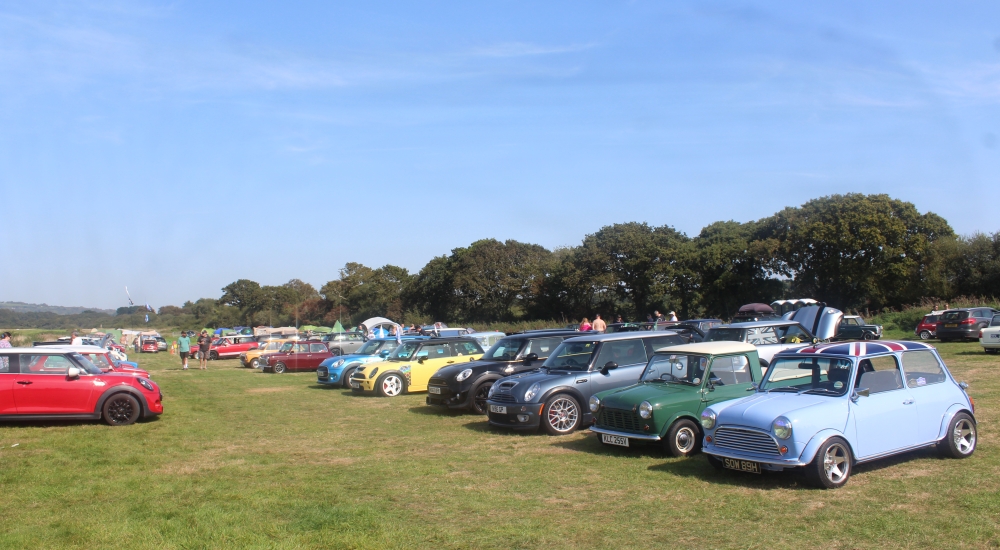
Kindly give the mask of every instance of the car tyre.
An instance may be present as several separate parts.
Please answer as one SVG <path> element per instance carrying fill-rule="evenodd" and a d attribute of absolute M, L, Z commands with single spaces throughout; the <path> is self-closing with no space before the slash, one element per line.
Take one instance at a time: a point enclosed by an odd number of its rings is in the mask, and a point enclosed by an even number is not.
<path fill-rule="evenodd" d="M 382 375 L 377 379 L 376 386 L 376 391 L 380 397 L 394 397 L 404 394 L 406 390 L 405 386 L 405 382 L 402 376 L 396 373 L 387 373 Z"/>
<path fill-rule="evenodd" d="M 476 386 L 472 392 L 470 402 L 470 409 L 473 413 L 481 415 L 487 414 L 488 410 L 488 406 L 487 403 L 489 390 L 493 383 L 493 381 L 485 381 Z"/>
<path fill-rule="evenodd" d="M 209 360 L 218 360 L 219 358 L 218 353 L 214 351 L 211 351 L 209 355 Z"/>
<path fill-rule="evenodd" d="M 763 359 L 760 359 L 759 362 L 762 371 L 766 371 L 766 370 L 769 366 L 769 362 Z"/>
<path fill-rule="evenodd" d="M 863 332 L 862 336 L 862 340 L 866 340 L 866 341 L 875 339 L 874 338 L 874 334 L 866 331 L 867 332 Z"/>
<path fill-rule="evenodd" d="M 110 425 L 115 426 L 129 425 L 134 423 L 139 417 L 141 412 L 141 408 L 137 399 L 128 393 L 117 393 L 106 400 L 102 408 L 102 415 L 105 422 Z"/>
<path fill-rule="evenodd" d="M 852 472 L 853 460 L 849 444 L 840 437 L 832 437 L 821 445 L 813 461 L 805 467 L 809 479 L 815 486 L 825 489 L 833 489 L 841 487 L 846 484 Z"/>
<path fill-rule="evenodd" d="M 924 330 L 919 333 L 920 340 L 927 340 L 931 338 L 931 335 L 929 331 L 925 330 Z"/>
<path fill-rule="evenodd" d="M 286 373 L 287 369 L 286 365 L 282 362 L 277 362 L 273 367 L 273 372 L 277 374 Z"/>
<path fill-rule="evenodd" d="M 260 368 L 259 367 L 259 358 L 254 358 L 250 363 L 250 367 L 254 369 Z"/>
<path fill-rule="evenodd" d="M 346 389 L 350 389 L 351 387 L 350 382 L 350 378 L 353 374 L 356 369 L 352 368 L 353 369 L 345 369 L 342 375 L 342 387 Z"/>
<path fill-rule="evenodd" d="M 966 413 L 958 413 L 952 419 L 947 430 L 945 438 L 941 441 L 939 448 L 944 456 L 952 458 L 966 458 L 970 456 L 974 453 L 977 441 L 977 428 L 974 419 Z"/>
<path fill-rule="evenodd" d="M 582 412 L 579 403 L 571 396 L 564 394 L 557 394 L 547 400 L 544 407 L 541 423 L 547 433 L 551 435 L 565 435 L 571 433 L 582 423 Z"/>
<path fill-rule="evenodd" d="M 666 449 L 673 457 L 685 457 L 693 455 L 699 451 L 701 438 L 698 426 L 693 421 L 686 419 L 682 419 L 675 422 L 668 431 L 668 436 L 666 442 Z"/>

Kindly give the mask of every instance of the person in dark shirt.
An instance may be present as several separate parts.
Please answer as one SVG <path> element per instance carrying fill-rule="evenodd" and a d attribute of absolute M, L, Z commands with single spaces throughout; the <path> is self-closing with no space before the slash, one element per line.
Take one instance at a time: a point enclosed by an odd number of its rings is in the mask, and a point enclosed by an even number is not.
<path fill-rule="evenodd" d="M 198 339 L 200 358 L 200 370 L 207 370 L 207 363 L 211 345 L 211 338 L 207 332 L 204 329 Z"/>

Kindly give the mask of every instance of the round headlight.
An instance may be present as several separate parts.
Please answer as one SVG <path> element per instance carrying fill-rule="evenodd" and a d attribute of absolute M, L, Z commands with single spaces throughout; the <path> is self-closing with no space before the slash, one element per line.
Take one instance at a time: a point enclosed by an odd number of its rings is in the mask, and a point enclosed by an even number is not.
<path fill-rule="evenodd" d="M 456 381 L 460 382 L 463 381 L 471 376 L 472 372 L 473 372 L 471 368 L 467 368 L 460 372 L 456 377 Z"/>
<path fill-rule="evenodd" d="M 701 419 L 700 419 L 702 427 L 706 429 L 712 429 L 716 422 L 716 414 L 711 409 L 705 409 L 701 414 Z"/>
<path fill-rule="evenodd" d="M 647 401 L 643 401 L 639 406 L 639 415 L 644 419 L 648 419 L 652 417 L 653 411 L 653 406 Z"/>
<path fill-rule="evenodd" d="M 524 399 L 526 402 L 530 401 L 539 393 L 540 389 L 540 384 L 536 382 L 530 386 L 524 395 Z"/>
<path fill-rule="evenodd" d="M 488 398 L 492 398 L 496 389 L 496 384 L 493 385 L 492 384 L 488 392 Z"/>
<path fill-rule="evenodd" d="M 331 366 L 335 367 L 339 367 L 344 364 L 345 360 L 343 359 L 339 359 Z"/>
<path fill-rule="evenodd" d="M 788 439 L 792 433 L 792 425 L 791 421 L 784 417 L 779 417 L 774 420 L 772 427 L 775 436 L 781 439 Z"/>
<path fill-rule="evenodd" d="M 600 399 L 596 395 L 590 397 L 589 402 L 589 407 L 592 412 L 596 413 L 600 406 Z"/>

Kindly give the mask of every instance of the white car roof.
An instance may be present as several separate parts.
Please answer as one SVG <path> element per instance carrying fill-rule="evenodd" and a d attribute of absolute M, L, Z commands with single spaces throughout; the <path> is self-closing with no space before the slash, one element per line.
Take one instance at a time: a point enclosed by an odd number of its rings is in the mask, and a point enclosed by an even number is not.
<path fill-rule="evenodd" d="M 655 353 L 664 354 L 675 354 L 692 353 L 718 355 L 738 353 L 756 352 L 756 348 L 754 345 L 741 342 L 723 341 L 716 342 L 706 342 L 687 344 L 669 347 L 660 349 Z"/>

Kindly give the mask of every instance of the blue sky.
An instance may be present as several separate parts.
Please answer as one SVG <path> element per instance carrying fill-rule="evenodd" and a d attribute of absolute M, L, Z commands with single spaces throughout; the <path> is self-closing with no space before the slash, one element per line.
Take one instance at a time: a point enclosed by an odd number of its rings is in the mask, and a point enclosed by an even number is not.
<path fill-rule="evenodd" d="M 319 287 L 349 260 L 375 267 L 390 263 L 416 271 L 432 258 L 481 238 L 516 239 L 552 248 L 573 245 L 606 224 L 629 221 L 669 224 L 692 236 L 713 220 L 754 220 L 822 195 L 851 192 L 887 193 L 945 217 L 959 233 L 998 231 L 993 205 L 1000 201 L 1000 6 L 986 3 L 940 3 L 504 2 L 139 2 L 94 0 L 87 2 L 0 2 L 0 229 L 7 260 L 0 262 L 0 299 L 112 308 L 125 304 L 124 287 L 155 307 L 219 295 L 221 287 L 241 277 L 275 285 L 298 277 Z"/>

